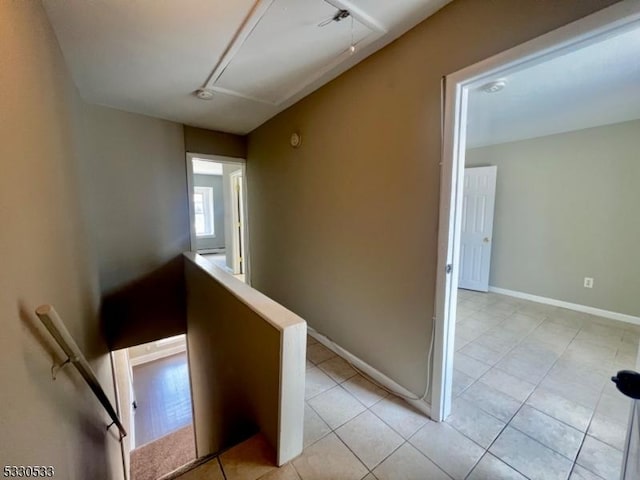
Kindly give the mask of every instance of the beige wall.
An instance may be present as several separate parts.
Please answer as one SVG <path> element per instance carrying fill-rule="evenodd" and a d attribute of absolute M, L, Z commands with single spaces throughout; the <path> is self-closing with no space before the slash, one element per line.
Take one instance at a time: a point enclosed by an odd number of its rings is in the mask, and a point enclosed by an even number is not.
<path fill-rule="evenodd" d="M 104 296 L 103 319 L 112 349 L 121 348 L 185 332 L 184 295 L 181 252 L 190 249 L 185 156 L 182 126 L 172 122 L 98 106 L 83 104 L 82 109 L 82 125 L 77 134 L 81 150 L 80 175 L 82 179 L 83 206 L 91 237 L 92 248 L 98 260 L 100 287 Z"/>
<path fill-rule="evenodd" d="M 76 172 L 78 153 L 75 147 L 73 129 L 82 121 L 78 109 L 81 102 L 67 75 L 63 59 L 39 1 L 2 1 L 0 5 L 0 277 L 0 366 L 0 456 L 3 465 L 53 465 L 58 479 L 123 479 L 122 459 L 115 429 L 106 432 L 107 418 L 100 404 L 74 369 L 66 369 L 52 382 L 50 371 L 52 362 L 61 360 L 60 351 L 33 313 L 38 304 L 49 303 L 54 305 L 81 349 L 86 355 L 110 398 L 114 399 L 111 367 L 97 318 L 98 300 L 97 271 L 89 254 L 88 242 L 82 222 L 81 201 Z"/>
<path fill-rule="evenodd" d="M 440 77 L 537 36 L 614 2 L 606 0 L 457 0 L 384 49 L 260 127 L 250 135 L 247 172 L 251 245 L 252 285 L 304 317 L 309 324 L 408 389 L 421 394 L 425 388 L 427 373 L 427 355 L 434 311 L 439 197 L 440 125 Z M 300 131 L 303 138 L 302 148 L 292 149 L 288 143 L 291 132 Z"/>
<path fill-rule="evenodd" d="M 83 104 L 83 129 L 79 135 L 83 149 L 82 176 L 91 237 L 99 260 L 101 289 L 108 293 L 152 270 L 189 249 L 189 227 L 187 197 L 185 156 L 181 125 L 171 122 L 103 107 Z"/>
<path fill-rule="evenodd" d="M 637 208 L 640 203 L 640 190 L 636 182 L 640 175 L 640 120 L 619 124 L 469 150 L 467 154 L 467 166 L 498 165 L 498 173 L 490 285 L 635 316 L 640 316 L 640 258 L 634 251 L 640 243 L 640 225 Z M 594 289 L 583 288 L 584 277 L 594 277 Z"/>
<path fill-rule="evenodd" d="M 247 149 L 246 142 L 246 137 L 232 134 L 208 130 L 200 128 L 188 126 L 184 126 L 184 140 L 186 152 L 242 158 L 246 158 Z"/>

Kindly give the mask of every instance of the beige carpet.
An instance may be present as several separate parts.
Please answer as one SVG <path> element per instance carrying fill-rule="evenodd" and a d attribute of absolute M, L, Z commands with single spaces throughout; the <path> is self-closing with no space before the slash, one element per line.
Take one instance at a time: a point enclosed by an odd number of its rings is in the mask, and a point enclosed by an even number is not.
<path fill-rule="evenodd" d="M 193 426 L 189 425 L 157 440 L 144 445 L 133 450 L 130 457 L 131 480 L 155 480 L 170 472 L 195 459 L 195 447 Z"/>

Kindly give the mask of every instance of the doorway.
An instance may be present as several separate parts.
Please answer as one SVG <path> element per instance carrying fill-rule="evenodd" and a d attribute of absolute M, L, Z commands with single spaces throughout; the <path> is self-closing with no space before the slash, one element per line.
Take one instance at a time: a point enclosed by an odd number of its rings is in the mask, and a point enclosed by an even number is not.
<path fill-rule="evenodd" d="M 492 459 L 530 477 L 552 468 L 564 479 L 573 473 L 610 478 L 618 477 L 623 460 L 638 458 L 625 442 L 629 401 L 610 385 L 609 378 L 619 368 L 635 368 L 638 335 L 634 313 L 557 300 L 548 295 L 523 293 L 527 278 L 518 279 L 521 289 L 489 288 L 488 295 L 458 289 L 468 285 L 466 275 L 480 264 L 481 254 L 471 255 L 463 250 L 465 227 L 469 220 L 465 204 L 465 171 L 470 134 L 486 123 L 470 113 L 473 97 L 509 89 L 509 82 L 542 66 L 593 48 L 600 48 L 599 59 L 618 49 L 597 47 L 640 29 L 640 9 L 627 6 L 610 8 L 446 77 L 444 81 L 444 134 L 434 367 L 432 389 L 432 417 L 442 422 L 449 417 L 456 392 L 454 362 L 465 362 L 469 391 L 459 404 L 465 411 L 446 422 L 485 449 Z M 569 121 L 566 110 L 585 108 L 585 102 L 571 102 L 566 94 L 555 99 L 561 110 L 538 123 L 536 133 L 528 136 L 530 146 L 546 135 L 555 137 L 549 143 L 560 143 L 559 131 L 546 131 L 555 124 Z M 554 187 L 561 191 L 571 185 L 558 174 L 531 176 L 531 171 L 541 170 L 542 161 L 526 169 L 528 182 L 538 187 L 531 203 L 545 204 L 544 192 Z M 467 355 L 459 355 L 458 320 L 463 319 L 474 332 L 476 341 L 468 340 Z M 556 234 L 559 225 L 552 225 L 553 241 L 543 242 L 532 251 L 550 250 L 565 240 Z M 570 258 L 572 250 L 588 241 L 575 234 L 560 260 Z M 510 147 L 522 139 L 507 138 L 503 131 L 488 132 Z M 485 155 L 475 166 L 499 165 L 498 180 L 504 165 Z M 572 275 L 575 296 L 584 295 L 581 275 Z M 599 126 L 629 121 L 637 121 L 637 117 L 604 120 Z M 493 144 L 476 145 L 475 161 Z M 570 201 L 549 203 L 548 211 L 562 209 Z M 525 110 L 533 115 L 547 99 L 542 99 Z M 583 125 L 564 129 L 563 134 L 597 126 Z M 567 216 L 565 222 L 576 225 L 581 221 L 579 216 Z M 593 278 L 584 277 L 584 288 L 593 289 Z M 576 78 L 589 78 L 575 74 L 567 85 L 578 85 Z M 526 217 L 521 216 L 520 230 L 527 231 Z M 542 232 L 532 229 L 530 238 L 540 238 Z M 496 214 L 496 223 L 505 231 L 500 221 L 506 217 Z M 562 272 L 564 263 L 556 262 L 556 272 Z M 509 269 L 504 262 L 495 276 Z M 584 218 L 595 217 L 595 210 L 586 212 Z M 558 439 L 545 434 L 555 429 Z M 492 244 L 495 235 L 482 237 Z M 608 436 L 604 438 L 600 427 L 607 428 Z M 471 289 L 485 291 L 484 284 Z M 536 473 L 529 470 L 537 460 Z M 560 76 L 554 76 L 553 83 L 561 82 Z M 584 175 L 575 184 L 585 183 Z M 603 106 L 595 110 L 611 111 Z"/>
<path fill-rule="evenodd" d="M 112 352 L 120 416 L 128 434 L 123 440 L 125 463 L 131 480 L 154 480 L 196 459 L 190 382 L 187 352 L 186 335 L 178 335 Z"/>
<path fill-rule="evenodd" d="M 191 250 L 202 255 L 218 267 L 244 282 L 248 281 L 249 266 L 248 257 L 245 165 L 242 159 L 227 157 L 188 153 L 186 158 L 187 166 L 190 218 Z"/>

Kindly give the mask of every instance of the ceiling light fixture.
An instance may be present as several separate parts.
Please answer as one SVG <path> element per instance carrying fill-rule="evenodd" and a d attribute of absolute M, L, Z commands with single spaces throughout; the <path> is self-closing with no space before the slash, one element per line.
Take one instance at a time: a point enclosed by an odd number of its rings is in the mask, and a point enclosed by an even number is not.
<path fill-rule="evenodd" d="M 195 94 L 199 99 L 204 100 L 212 100 L 214 96 L 214 94 L 212 90 L 204 88 L 199 88 L 201 89 L 196 90 Z"/>
<path fill-rule="evenodd" d="M 506 85 L 506 80 L 496 80 L 498 81 L 493 81 L 488 83 L 481 86 L 480 89 L 486 93 L 495 93 L 500 91 L 504 89 Z"/>

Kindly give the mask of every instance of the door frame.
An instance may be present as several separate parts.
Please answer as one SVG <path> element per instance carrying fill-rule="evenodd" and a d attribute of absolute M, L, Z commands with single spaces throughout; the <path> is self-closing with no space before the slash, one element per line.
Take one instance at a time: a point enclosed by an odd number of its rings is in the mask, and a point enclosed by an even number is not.
<path fill-rule="evenodd" d="M 243 176 L 244 172 L 239 170 L 230 174 L 231 189 L 231 193 L 233 201 L 231 207 L 233 225 L 231 230 L 232 234 L 232 251 L 233 257 L 232 268 L 235 274 L 244 274 L 246 269 L 244 264 L 245 258 L 245 247 L 244 226 L 246 223 L 245 215 L 244 188 L 244 181 Z M 240 204 L 236 201 L 238 197 L 235 189 L 238 177 L 240 177 Z M 236 220 L 243 226 L 239 233 L 235 224 Z"/>
<path fill-rule="evenodd" d="M 470 90 L 514 71 L 540 63 L 578 49 L 586 45 L 640 26 L 640 0 L 625 0 L 602 10 L 444 77 L 442 85 L 443 100 L 442 107 L 442 148 L 439 229 L 435 308 L 435 333 L 433 367 L 431 386 L 431 417 L 437 421 L 444 421 L 449 414 L 451 407 L 455 328 L 458 281 L 457 269 L 459 261 L 463 181 L 465 161 L 467 110 L 468 95 Z"/>
<path fill-rule="evenodd" d="M 193 159 L 196 158 L 218 163 L 240 166 L 242 173 L 242 198 L 244 221 L 243 228 L 244 252 L 245 258 L 243 258 L 243 271 L 245 275 L 245 283 L 250 284 L 250 247 L 248 227 L 247 177 L 246 174 L 246 159 L 237 157 L 230 157 L 218 155 L 203 154 L 192 152 L 186 152 L 185 158 L 186 162 L 186 173 L 189 219 L 190 250 L 197 254 L 197 249 L 194 218 L 194 210 L 193 195 L 194 191 L 193 174 Z"/>

